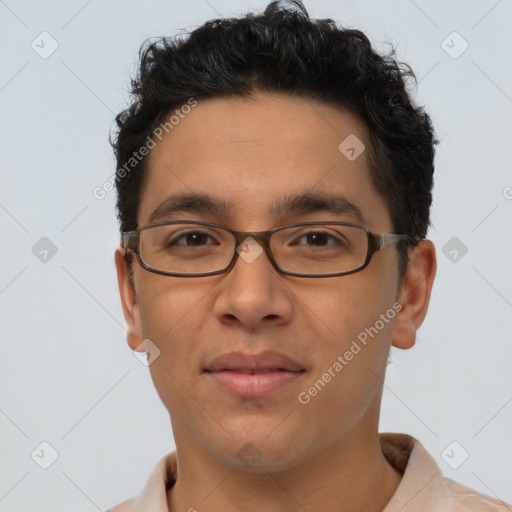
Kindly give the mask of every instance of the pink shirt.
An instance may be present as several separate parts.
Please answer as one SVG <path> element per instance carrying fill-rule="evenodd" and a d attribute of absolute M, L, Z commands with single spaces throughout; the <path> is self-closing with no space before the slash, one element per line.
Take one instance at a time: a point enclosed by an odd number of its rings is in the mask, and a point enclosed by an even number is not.
<path fill-rule="evenodd" d="M 383 512 L 512 512 L 512 506 L 496 499 L 479 493 L 443 476 L 438 466 L 419 441 L 409 435 L 393 433 L 379 433 L 382 451 L 389 463 L 403 475 L 402 479 L 394 495 Z M 105 512 L 170 512 L 167 506 L 167 489 L 176 480 L 176 452 L 170 452 L 159 461 L 148 479 L 144 488 L 139 495 L 124 502 Z"/>

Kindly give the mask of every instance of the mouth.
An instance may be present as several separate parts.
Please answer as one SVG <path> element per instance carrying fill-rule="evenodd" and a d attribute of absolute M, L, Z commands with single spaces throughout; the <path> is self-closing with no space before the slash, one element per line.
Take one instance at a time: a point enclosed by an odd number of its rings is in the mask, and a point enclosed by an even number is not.
<path fill-rule="evenodd" d="M 297 371 L 291 371 L 280 369 L 269 369 L 265 370 L 254 370 L 248 371 L 226 370 L 215 372 L 207 372 L 213 381 L 223 390 L 231 394 L 246 398 L 259 398 L 276 392 L 292 384 L 303 374 L 305 370 Z"/>
<path fill-rule="evenodd" d="M 274 352 L 263 352 L 258 354 L 229 353 L 214 359 L 204 370 L 205 374 L 218 386 L 225 392 L 246 398 L 259 398 L 286 388 L 298 380 L 307 371 L 300 364 L 282 354 Z"/>
<path fill-rule="evenodd" d="M 281 368 L 270 369 L 272 368 L 268 368 L 266 369 L 257 370 L 255 369 L 246 370 L 240 369 L 230 369 L 220 370 L 223 371 L 229 371 L 237 373 L 245 374 L 250 375 L 256 375 L 269 373 L 281 371 L 289 371 Z"/>

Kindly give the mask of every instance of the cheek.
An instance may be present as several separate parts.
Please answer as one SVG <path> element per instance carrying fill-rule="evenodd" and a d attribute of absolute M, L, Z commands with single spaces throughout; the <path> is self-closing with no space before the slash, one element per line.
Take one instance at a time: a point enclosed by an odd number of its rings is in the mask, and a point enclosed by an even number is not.
<path fill-rule="evenodd" d="M 157 346 L 160 351 L 158 358 L 150 365 L 150 370 L 159 394 L 169 388 L 169 395 L 173 394 L 172 390 L 189 380 L 195 373 L 199 372 L 197 357 L 196 340 L 200 339 L 200 333 L 201 327 L 204 323 L 205 308 L 209 287 L 184 285 L 177 280 L 170 282 L 158 279 L 152 283 L 150 278 L 141 291 L 139 298 L 139 304 L 144 337 L 149 339 Z"/>
<path fill-rule="evenodd" d="M 145 336 L 155 338 L 154 343 L 160 341 L 165 349 L 169 341 L 184 334 L 193 339 L 195 331 L 198 326 L 196 319 L 208 292 L 214 284 L 200 283 L 195 282 L 195 286 L 191 286 L 190 279 L 166 277 L 148 273 L 143 282 L 140 281 L 138 299 L 142 324 Z"/>
<path fill-rule="evenodd" d="M 159 397 L 169 411 L 173 411 L 179 417 L 201 414 L 202 406 L 196 405 L 194 397 L 201 397 L 201 378 L 203 357 L 207 347 L 222 341 L 213 327 L 216 321 L 213 316 L 213 300 L 219 280 L 214 277 L 197 280 L 159 276 L 148 273 L 139 287 L 139 303 L 143 335 L 154 343 L 160 351 L 159 355 L 149 367 L 152 379 Z"/>
<path fill-rule="evenodd" d="M 313 394 L 317 393 L 323 397 L 316 401 L 318 406 L 336 403 L 343 410 L 355 410 L 372 398 L 379 383 L 378 378 L 383 376 L 387 361 L 387 355 L 391 341 L 391 333 L 396 312 L 393 306 L 395 299 L 393 288 L 384 282 L 376 289 L 375 280 L 356 279 L 356 275 L 340 277 L 340 287 L 329 287 L 329 292 L 324 288 L 322 292 L 318 291 L 310 302 L 316 308 L 306 309 L 304 313 L 308 317 L 309 329 L 313 334 L 314 350 L 319 357 L 308 383 L 317 389 L 311 390 Z"/>
<path fill-rule="evenodd" d="M 322 340 L 323 346 L 337 351 L 349 346 L 351 341 L 367 328 L 371 327 L 392 305 L 396 298 L 393 287 L 390 282 L 383 281 L 376 286 L 377 280 L 359 273 L 349 276 L 339 277 L 327 286 L 319 286 L 297 294 L 308 298 L 303 300 L 304 306 L 304 312 L 311 328 L 316 330 L 317 340 Z M 382 328 L 383 334 L 389 335 L 389 324 Z"/>
<path fill-rule="evenodd" d="M 335 292 L 325 293 L 317 299 L 317 307 L 314 312 L 307 311 L 307 320 L 314 335 L 310 341 L 312 354 L 316 354 L 316 363 L 296 398 L 298 405 L 299 422 L 308 427 L 299 434 L 304 437 L 300 441 L 306 446 L 309 439 L 313 437 L 325 445 L 363 424 L 374 420 L 377 414 L 387 360 L 387 354 L 390 343 L 392 324 L 396 312 L 392 308 L 392 295 L 381 289 L 366 289 L 360 280 L 357 285 L 347 282 L 341 290 L 341 280 L 346 277 L 340 277 L 340 288 Z M 385 322 L 380 318 L 388 312 Z M 329 328 L 319 326 L 328 324 Z"/>

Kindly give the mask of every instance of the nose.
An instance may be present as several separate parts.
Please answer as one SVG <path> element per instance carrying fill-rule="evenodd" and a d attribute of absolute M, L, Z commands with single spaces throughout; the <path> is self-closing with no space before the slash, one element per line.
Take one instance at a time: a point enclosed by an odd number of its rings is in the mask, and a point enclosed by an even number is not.
<path fill-rule="evenodd" d="M 277 326 L 289 322 L 293 312 L 292 294 L 284 282 L 284 278 L 272 265 L 261 244 L 249 236 L 237 248 L 238 258 L 234 266 L 228 273 L 224 274 L 214 306 L 214 313 L 219 322 L 228 325 L 236 325 L 244 327 L 249 330 L 256 330 L 271 325 Z"/>

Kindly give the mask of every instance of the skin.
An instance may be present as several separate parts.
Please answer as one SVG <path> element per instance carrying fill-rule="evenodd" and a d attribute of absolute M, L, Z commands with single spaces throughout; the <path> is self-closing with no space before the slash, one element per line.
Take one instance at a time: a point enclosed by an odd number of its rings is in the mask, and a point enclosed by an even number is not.
<path fill-rule="evenodd" d="M 115 260 L 130 349 L 137 350 L 147 337 L 162 351 L 149 368 L 158 394 L 169 412 L 177 450 L 179 478 L 168 494 L 169 510 L 230 511 L 382 511 L 398 487 L 401 476 L 383 457 L 378 438 L 379 413 L 389 346 L 407 349 L 414 345 L 416 332 L 426 315 L 436 268 L 435 250 L 431 241 L 423 241 L 413 250 L 403 288 L 399 288 L 396 246 L 390 246 L 376 253 L 367 269 L 349 276 L 312 279 L 281 275 L 263 254 L 250 264 L 240 258 L 228 274 L 198 278 L 180 278 L 157 275 L 134 264 L 135 289 L 131 286 L 121 247 L 116 251 Z M 360 207 L 373 233 L 393 233 L 387 206 L 371 182 L 365 153 L 352 162 L 339 152 L 338 145 L 351 133 L 367 144 L 369 139 L 366 125 L 347 111 L 299 98 L 258 93 L 249 99 L 230 98 L 203 100 L 152 150 L 138 216 L 139 227 L 147 223 L 151 212 L 172 193 L 193 191 L 213 195 L 234 204 L 230 215 L 182 213 L 179 218 L 211 221 L 246 231 L 259 231 L 294 222 L 334 220 L 353 221 L 351 217 L 322 212 L 276 218 L 268 213 L 269 202 L 282 194 L 325 191 L 343 194 Z M 306 372 L 291 385 L 261 399 L 243 399 L 220 390 L 202 371 L 208 360 L 233 350 L 252 354 L 271 349 L 286 354 L 302 364 Z M 359 333 L 376 322 L 398 300 L 403 309 L 306 406 L 296 400 L 299 393 L 308 389 L 350 346 Z M 246 444 L 257 449 L 260 459 L 250 468 L 236 456 Z"/>

